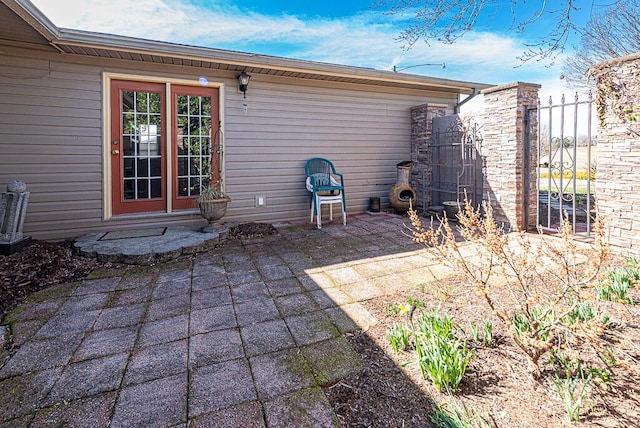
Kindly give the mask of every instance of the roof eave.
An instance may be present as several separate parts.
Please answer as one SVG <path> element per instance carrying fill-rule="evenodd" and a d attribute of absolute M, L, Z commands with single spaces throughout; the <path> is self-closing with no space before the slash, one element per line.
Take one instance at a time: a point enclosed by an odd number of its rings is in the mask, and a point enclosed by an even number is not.
<path fill-rule="evenodd" d="M 57 26 L 46 17 L 37 7 L 27 0 L 0 0 L 3 3 L 45 38 L 50 41 L 54 40 L 58 35 L 59 30 Z"/>
<path fill-rule="evenodd" d="M 214 61 L 242 67 L 261 67 L 284 71 L 306 73 L 320 73 L 328 76 L 357 78 L 403 84 L 410 84 L 432 88 L 440 88 L 454 90 L 464 94 L 469 94 L 476 90 L 480 90 L 493 86 L 489 84 L 451 80 L 404 73 L 378 70 L 370 68 L 356 67 L 256 54 L 156 41 L 144 39 L 70 29 L 60 28 L 58 37 L 52 42 L 62 48 L 66 46 L 74 46 L 97 49 L 111 49 L 120 50 L 132 53 L 152 55 L 169 55 L 175 58 L 202 61 Z"/>
<path fill-rule="evenodd" d="M 166 56 L 177 59 L 222 63 L 234 67 L 253 67 L 279 71 L 314 75 L 316 79 L 321 76 L 339 79 L 352 79 L 362 83 L 409 87 L 427 90 L 441 90 L 463 94 L 469 94 L 494 86 L 489 84 L 461 81 L 359 67 L 300 60 L 271 56 L 157 41 L 145 39 L 57 27 L 38 9 L 28 0 L 0 0 L 8 6 L 59 50 L 65 52 L 73 47 L 124 52 L 143 55 Z"/>

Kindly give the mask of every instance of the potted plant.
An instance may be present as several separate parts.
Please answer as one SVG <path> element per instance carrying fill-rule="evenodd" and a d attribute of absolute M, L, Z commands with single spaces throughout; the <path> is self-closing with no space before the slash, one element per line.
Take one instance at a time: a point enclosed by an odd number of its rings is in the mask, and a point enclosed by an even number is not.
<path fill-rule="evenodd" d="M 218 187 L 209 182 L 206 186 L 202 187 L 201 191 L 196 200 L 200 210 L 201 216 L 207 220 L 210 224 L 222 218 L 226 214 L 227 204 L 232 200 Z"/>

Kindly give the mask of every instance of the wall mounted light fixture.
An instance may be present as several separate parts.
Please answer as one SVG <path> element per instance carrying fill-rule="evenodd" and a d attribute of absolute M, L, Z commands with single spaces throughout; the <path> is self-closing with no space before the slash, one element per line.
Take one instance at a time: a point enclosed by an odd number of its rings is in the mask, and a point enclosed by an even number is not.
<path fill-rule="evenodd" d="M 249 75 L 244 71 L 242 71 L 240 75 L 237 76 L 238 81 L 239 85 L 239 90 L 243 92 L 244 96 L 245 99 L 246 97 L 246 92 L 248 87 L 249 81 L 251 76 Z"/>

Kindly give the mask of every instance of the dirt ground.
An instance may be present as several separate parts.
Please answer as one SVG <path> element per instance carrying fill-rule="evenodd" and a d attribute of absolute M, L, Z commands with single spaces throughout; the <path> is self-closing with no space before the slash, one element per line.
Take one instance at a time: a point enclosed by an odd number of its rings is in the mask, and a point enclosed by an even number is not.
<path fill-rule="evenodd" d="M 445 300 L 437 290 L 461 290 L 462 278 L 449 278 L 434 285 L 368 301 L 367 309 L 382 322 L 366 331 L 349 337 L 349 341 L 363 357 L 366 366 L 362 372 L 331 387 L 327 392 L 344 426 L 355 427 L 418 427 L 431 426 L 429 419 L 433 402 L 454 404 L 482 416 L 492 427 L 553 427 L 586 426 L 613 427 L 640 427 L 640 328 L 638 307 L 616 305 L 609 308 L 615 327 L 602 339 L 616 351 L 618 364 L 610 369 L 611 381 L 607 383 L 597 383 L 583 408 L 590 410 L 578 423 L 569 423 L 564 407 L 553 385 L 551 369 L 544 371 L 539 379 L 533 380 L 526 368 L 527 361 L 476 293 L 454 293 Z M 386 331 L 395 322 L 407 321 L 407 314 L 390 315 L 388 308 L 395 304 L 407 302 L 408 298 L 423 300 L 426 310 L 438 309 L 451 315 L 470 343 L 469 322 L 479 323 L 485 318 L 493 321 L 495 342 L 490 346 L 472 345 L 473 357 L 460 386 L 453 396 L 440 392 L 427 380 L 423 379 L 417 364 L 412 364 L 416 357 L 413 351 L 397 353 L 391 349 Z M 589 361 L 593 366 L 604 367 L 602 361 Z M 634 302 L 640 302 L 640 294 L 636 288 Z"/>
<path fill-rule="evenodd" d="M 454 402 L 482 416 L 494 427 L 563 427 L 567 426 L 640 427 L 640 310 L 635 306 L 610 305 L 609 310 L 615 326 L 603 339 L 616 353 L 617 364 L 610 368 L 611 382 L 596 384 L 587 405 L 589 412 L 579 423 L 570 424 L 562 403 L 552 384 L 552 373 L 546 370 L 537 381 L 532 380 L 526 368 L 526 361 L 485 305 L 474 293 L 454 292 L 463 288 L 461 278 L 449 278 L 438 283 L 367 301 L 364 306 L 381 322 L 365 331 L 346 337 L 362 358 L 364 370 L 324 389 L 344 427 L 433 427 L 429 419 L 433 402 L 444 403 Z M 422 377 L 416 364 L 411 364 L 416 357 L 412 350 L 396 354 L 390 347 L 386 333 L 392 323 L 407 320 L 407 313 L 390 314 L 389 307 L 395 304 L 406 303 L 409 298 L 422 300 L 426 309 L 436 309 L 449 313 L 464 332 L 469 332 L 468 326 L 471 321 L 478 323 L 485 319 L 493 320 L 495 342 L 490 346 L 472 345 L 473 358 L 458 390 L 453 397 L 438 391 Z M 83 278 L 94 269 L 105 265 L 76 255 L 71 242 L 38 242 L 12 256 L 0 256 L 0 318 L 29 294 L 42 288 Z M 252 237 L 276 232 L 259 226 L 246 225 L 233 230 L 232 237 Z M 639 289 L 631 289 L 636 306 L 640 299 Z M 445 299 L 442 289 L 452 291 Z M 602 361 L 592 361 L 594 365 L 603 366 Z"/>

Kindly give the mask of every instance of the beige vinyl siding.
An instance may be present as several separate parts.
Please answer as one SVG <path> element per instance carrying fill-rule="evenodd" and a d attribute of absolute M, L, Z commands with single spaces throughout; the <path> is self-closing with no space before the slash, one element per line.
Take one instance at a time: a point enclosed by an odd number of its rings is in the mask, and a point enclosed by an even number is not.
<path fill-rule="evenodd" d="M 43 58 L 4 56 L 0 68 L 0 187 L 15 179 L 26 181 L 30 193 L 24 233 L 39 239 L 61 239 L 75 237 L 88 232 L 102 232 L 137 227 L 177 225 L 198 226 L 204 221 L 195 213 L 164 215 L 153 214 L 137 218 L 124 217 L 106 222 L 102 221 L 103 214 L 102 197 L 103 188 L 102 109 L 102 67 L 92 65 L 60 62 L 60 55 Z"/>
<path fill-rule="evenodd" d="M 102 232 L 143 226 L 147 227 L 179 225 L 200 226 L 206 224 L 196 212 L 116 217 L 103 221 L 103 175 L 102 72 L 108 72 L 194 80 L 204 74 L 211 82 L 224 83 L 225 183 L 232 200 L 225 220 L 273 222 L 308 218 L 308 193 L 304 187 L 304 162 L 312 156 L 328 157 L 345 176 L 348 213 L 357 213 L 367 209 L 369 197 L 378 196 L 387 204 L 387 192 L 396 180 L 396 163 L 410 158 L 410 107 L 427 102 L 455 105 L 455 94 L 414 91 L 253 75 L 245 100 L 236 88 L 235 73 L 205 69 L 193 69 L 172 65 L 154 65 L 123 61 L 93 60 L 40 53 L 36 56 L 5 55 L 0 62 L 0 187 L 15 179 L 26 182 L 31 193 L 24 232 L 38 239 L 59 239 L 75 237 L 88 232 Z M 267 197 L 267 206 L 256 208 L 254 198 L 259 195 Z"/>
<path fill-rule="evenodd" d="M 250 82 L 246 100 L 228 101 L 226 108 L 226 184 L 233 201 L 228 210 L 230 216 L 256 221 L 266 216 L 272 221 L 307 218 L 309 194 L 304 187 L 304 162 L 309 158 L 317 156 L 329 158 L 345 176 L 347 207 L 348 212 L 357 213 L 368 209 L 369 197 L 382 197 L 383 206 L 388 203 L 387 193 L 396 181 L 396 163 L 410 159 L 410 107 L 427 102 L 453 104 L 454 100 L 433 94 L 378 90 L 352 85 L 329 86 L 325 83 L 310 84 L 293 79 L 280 81 L 274 78 L 259 81 L 259 77 Z M 267 207 L 255 208 L 255 198 L 259 194 L 267 197 Z M 247 105 L 246 115 L 242 109 L 242 103 Z"/>

